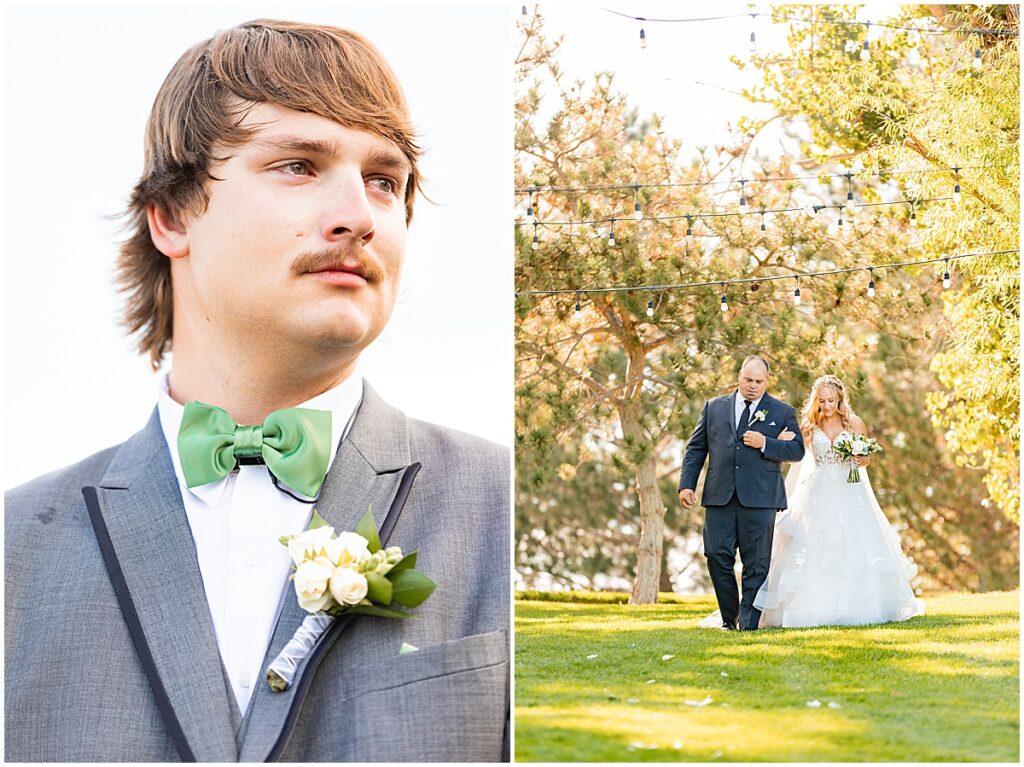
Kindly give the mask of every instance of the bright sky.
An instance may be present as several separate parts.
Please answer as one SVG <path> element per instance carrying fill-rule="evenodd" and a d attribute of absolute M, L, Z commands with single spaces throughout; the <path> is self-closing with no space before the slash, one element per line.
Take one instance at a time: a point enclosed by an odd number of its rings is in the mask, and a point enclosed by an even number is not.
<path fill-rule="evenodd" d="M 363 357 L 363 372 L 379 393 L 408 414 L 512 445 L 512 253 L 508 209 L 511 169 L 510 11 L 506 6 L 367 7 L 330 5 L 50 6 L 6 6 L 5 192 L 6 416 L 8 433 L 25 434 L 24 442 L 7 441 L 3 479 L 5 489 L 122 441 L 144 425 L 156 399 L 157 380 L 116 324 L 120 304 L 110 282 L 119 238 L 117 222 L 107 218 L 121 210 L 141 169 L 143 129 L 154 97 L 166 73 L 185 49 L 223 27 L 260 17 L 317 21 L 355 29 L 371 39 L 398 72 L 427 151 L 423 166 L 427 192 L 436 205 L 420 200 L 411 229 L 399 302 L 388 329 Z"/>
<path fill-rule="evenodd" d="M 555 57 L 570 81 L 580 78 L 591 81 L 594 71 L 614 71 L 616 90 L 627 95 L 629 104 L 638 107 L 643 117 L 656 113 L 665 118 L 665 134 L 684 139 L 684 157 L 699 147 L 730 143 L 730 127 L 742 115 L 759 116 L 758 109 L 738 93 L 756 82 L 756 73 L 749 69 L 741 71 L 729 60 L 731 55 L 746 59 L 750 50 L 750 33 L 755 32 L 759 54 L 785 47 L 787 26 L 763 17 L 749 18 L 750 13 L 768 14 L 770 5 L 729 2 L 610 2 L 600 6 L 562 3 L 542 3 L 537 6 L 545 20 L 545 32 L 550 39 L 564 34 L 564 42 Z M 891 3 L 865 3 L 858 19 L 880 20 L 893 16 L 898 8 Z M 757 138 L 756 151 L 770 156 L 782 152 L 779 131 L 765 131 Z M 650 19 L 689 19 L 738 15 L 744 17 L 696 22 L 657 22 Z M 640 28 L 645 29 L 646 49 L 640 46 Z M 642 17 L 649 20 L 642 23 L 631 17 Z"/>

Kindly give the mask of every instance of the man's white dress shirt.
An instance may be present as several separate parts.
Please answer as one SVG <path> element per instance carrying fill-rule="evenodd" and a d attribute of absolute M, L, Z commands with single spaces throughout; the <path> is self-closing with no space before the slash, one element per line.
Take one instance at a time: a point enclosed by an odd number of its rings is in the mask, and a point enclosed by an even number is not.
<path fill-rule="evenodd" d="M 280 536 L 301 533 L 311 517 L 313 506 L 289 497 L 274 486 L 266 465 L 241 465 L 220 481 L 189 489 L 184 480 L 176 442 L 184 407 L 170 398 L 166 376 L 161 378 L 158 408 L 164 436 L 168 444 L 193 539 L 219 650 L 240 710 L 244 714 L 259 679 L 261 668 L 284 598 L 296 598 L 289 577 L 292 564 L 286 548 L 279 543 Z M 298 406 L 332 412 L 332 445 L 329 466 L 349 428 L 362 397 L 362 376 L 354 372 L 346 381 Z"/>
<path fill-rule="evenodd" d="M 738 427 L 742 413 L 745 407 L 745 400 L 742 394 L 737 389 L 734 399 L 734 415 L 733 424 Z M 752 402 L 749 411 L 749 422 L 752 423 L 758 405 L 763 397 L 762 395 Z"/>

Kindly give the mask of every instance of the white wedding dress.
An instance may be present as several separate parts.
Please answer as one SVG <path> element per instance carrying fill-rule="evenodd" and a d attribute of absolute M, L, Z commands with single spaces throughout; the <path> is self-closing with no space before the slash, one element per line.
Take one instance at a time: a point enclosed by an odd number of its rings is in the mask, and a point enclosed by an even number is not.
<path fill-rule="evenodd" d="M 834 453 L 830 439 L 820 430 L 814 429 L 810 447 L 795 482 L 787 482 L 788 509 L 777 516 L 769 575 L 753 602 L 762 611 L 761 626 L 804 627 L 827 625 L 853 625 L 905 620 L 924 613 L 923 601 L 915 598 L 910 582 L 917 569 L 903 554 L 899 538 L 876 501 L 864 468 L 860 470 L 862 482 L 850 483 L 846 480 L 852 465 Z"/>

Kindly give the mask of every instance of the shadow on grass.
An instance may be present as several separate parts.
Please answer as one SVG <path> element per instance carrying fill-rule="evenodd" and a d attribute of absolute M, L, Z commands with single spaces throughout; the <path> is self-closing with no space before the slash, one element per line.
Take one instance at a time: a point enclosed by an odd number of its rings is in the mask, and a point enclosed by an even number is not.
<path fill-rule="evenodd" d="M 697 620 L 709 612 L 710 600 L 691 600 L 685 604 L 623 608 L 616 605 L 520 603 L 517 607 L 516 678 L 517 702 L 517 758 L 524 760 L 595 760 L 964 761 L 1016 761 L 1019 754 L 1019 626 L 1013 610 L 997 609 L 987 614 L 926 616 L 902 623 L 734 633 L 694 628 Z M 737 749 L 737 741 L 750 738 L 730 728 L 742 721 L 763 745 Z M 633 721 L 629 732 L 616 732 L 616 721 Z M 712 698 L 707 708 L 686 704 Z M 823 708 L 807 709 L 811 700 L 820 700 Z M 539 722 L 530 713 L 547 712 Z M 668 724 L 654 727 L 660 716 Z"/>

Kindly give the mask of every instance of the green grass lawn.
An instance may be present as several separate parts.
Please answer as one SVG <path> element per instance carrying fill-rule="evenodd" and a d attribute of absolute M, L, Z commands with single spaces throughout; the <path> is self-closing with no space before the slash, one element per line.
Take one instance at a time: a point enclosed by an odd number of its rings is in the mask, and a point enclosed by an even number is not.
<path fill-rule="evenodd" d="M 842 628 L 766 629 L 755 632 L 728 632 L 695 628 L 696 623 L 715 608 L 713 598 L 663 596 L 660 605 L 626 606 L 623 595 L 574 595 L 575 601 L 516 601 L 516 667 L 515 758 L 519 761 L 1019 761 L 1019 591 L 982 594 L 948 594 L 926 598 L 926 615 L 906 622 Z"/>

